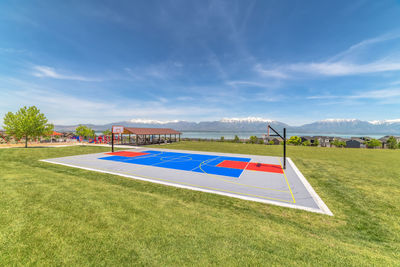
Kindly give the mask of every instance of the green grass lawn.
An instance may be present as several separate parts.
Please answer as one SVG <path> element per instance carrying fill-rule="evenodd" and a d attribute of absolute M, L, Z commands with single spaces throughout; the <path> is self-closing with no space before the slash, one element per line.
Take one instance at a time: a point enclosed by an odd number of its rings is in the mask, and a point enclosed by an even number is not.
<path fill-rule="evenodd" d="M 334 214 L 333 217 L 292 209 L 166 186 L 110 175 L 45 163 L 37 160 L 49 158 L 106 151 L 103 147 L 65 147 L 61 148 L 30 148 L 0 149 L 0 265 L 173 265 L 336 265 L 351 265 L 355 266 L 376 265 L 391 266 L 400 264 L 400 151 L 383 150 L 288 147 L 288 154 Z M 211 142 L 183 142 L 160 147 L 168 148 L 281 156 L 281 146 L 273 146 Z"/>

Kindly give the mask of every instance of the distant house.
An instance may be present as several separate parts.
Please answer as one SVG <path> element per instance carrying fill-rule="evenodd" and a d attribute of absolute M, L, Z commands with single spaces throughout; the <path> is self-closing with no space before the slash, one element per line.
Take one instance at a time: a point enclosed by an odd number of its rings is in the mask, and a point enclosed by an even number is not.
<path fill-rule="evenodd" d="M 391 136 L 385 136 L 379 139 L 382 143 L 382 148 L 387 148 L 387 142 L 390 137 Z M 400 141 L 400 137 L 398 136 L 394 136 L 394 137 L 399 144 Z"/>
<path fill-rule="evenodd" d="M 352 137 L 351 139 L 346 141 L 346 147 L 349 148 L 365 148 L 365 141 L 359 138 L 356 138 Z"/>
<path fill-rule="evenodd" d="M 263 137 L 264 143 L 269 143 L 271 140 L 274 144 L 275 145 L 279 145 L 282 141 L 283 143 L 283 139 L 279 137 L 271 136 L 264 135 Z"/>
<path fill-rule="evenodd" d="M 330 142 L 334 140 L 334 138 L 333 137 L 323 136 L 316 136 L 312 138 L 317 140 L 318 140 L 319 143 L 321 147 L 331 147 Z"/>
<path fill-rule="evenodd" d="M 302 142 L 309 141 L 311 145 L 315 145 L 314 144 L 317 139 L 319 141 L 317 137 L 311 136 L 302 136 L 300 137 L 302 141 Z"/>
<path fill-rule="evenodd" d="M 309 136 L 303 136 L 299 137 L 302 139 L 302 142 L 309 141 L 310 141 L 310 143 L 314 142 L 314 139 L 316 138 Z"/>

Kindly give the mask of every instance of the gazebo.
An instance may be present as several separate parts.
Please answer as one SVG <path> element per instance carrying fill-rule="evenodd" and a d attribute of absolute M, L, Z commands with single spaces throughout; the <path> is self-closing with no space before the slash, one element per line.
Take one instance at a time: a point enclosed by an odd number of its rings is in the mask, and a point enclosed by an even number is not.
<path fill-rule="evenodd" d="M 180 137 L 182 133 L 173 129 L 167 128 L 138 128 L 124 127 L 124 131 L 121 135 L 120 142 L 122 144 L 133 144 L 138 145 L 155 144 L 159 144 L 169 142 L 169 143 L 174 142 L 180 141 Z"/>

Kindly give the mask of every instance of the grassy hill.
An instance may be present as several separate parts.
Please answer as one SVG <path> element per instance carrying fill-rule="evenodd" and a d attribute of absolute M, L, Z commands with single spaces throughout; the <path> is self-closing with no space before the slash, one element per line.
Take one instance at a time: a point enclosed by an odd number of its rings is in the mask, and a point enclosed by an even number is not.
<path fill-rule="evenodd" d="M 308 212 L 160 185 L 104 174 L 39 162 L 40 159 L 106 151 L 100 147 L 66 147 L 60 148 L 0 149 L 0 265 L 179 265 L 354 265 L 400 265 L 400 151 L 301 147 L 288 147 L 288 154 L 303 173 L 334 214 L 333 217 Z M 273 146 L 225 143 L 183 142 L 161 147 L 166 148 L 268 155 L 281 155 L 281 146 Z"/>

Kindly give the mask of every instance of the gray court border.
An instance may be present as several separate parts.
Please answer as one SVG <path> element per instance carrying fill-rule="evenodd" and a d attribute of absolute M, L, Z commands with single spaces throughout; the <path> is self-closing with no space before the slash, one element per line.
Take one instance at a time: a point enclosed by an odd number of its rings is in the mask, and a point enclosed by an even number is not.
<path fill-rule="evenodd" d="M 129 178 L 149 182 L 170 186 L 198 191 L 232 197 L 250 201 L 259 202 L 279 206 L 297 209 L 304 210 L 311 212 L 323 214 L 333 216 L 333 214 L 315 191 L 306 179 L 298 169 L 290 158 L 287 158 L 289 164 L 290 164 L 297 175 L 310 194 L 318 205 L 319 209 L 295 205 L 287 203 L 279 202 L 272 200 L 261 199 L 252 197 L 218 191 L 209 189 L 205 189 L 197 187 L 184 185 L 175 183 L 171 183 L 163 181 L 146 178 L 138 176 L 123 174 L 115 172 L 102 170 L 91 168 L 64 163 L 55 162 L 48 160 L 43 159 L 38 161 L 71 167 L 76 168 L 92 171 L 110 174 Z"/>

